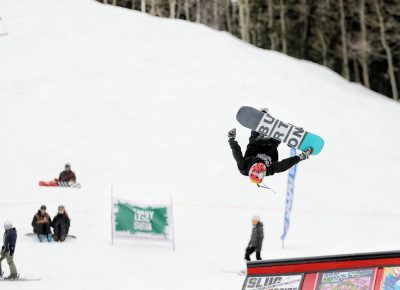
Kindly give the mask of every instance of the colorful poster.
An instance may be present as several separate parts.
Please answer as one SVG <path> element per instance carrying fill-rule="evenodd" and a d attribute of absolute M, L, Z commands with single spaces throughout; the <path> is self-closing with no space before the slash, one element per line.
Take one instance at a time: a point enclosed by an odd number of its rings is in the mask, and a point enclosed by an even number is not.
<path fill-rule="evenodd" d="M 242 288 L 244 290 L 277 290 L 275 289 L 284 290 L 299 290 L 302 281 L 303 275 L 299 274 L 300 275 L 285 275 L 263 276 L 251 276 L 247 277 L 244 284 Z"/>
<path fill-rule="evenodd" d="M 400 290 L 400 266 L 396 267 L 388 267 L 384 268 L 383 279 L 382 278 L 381 290 Z"/>
<path fill-rule="evenodd" d="M 316 289 L 323 290 L 372 290 L 376 272 L 375 269 L 360 269 L 362 270 L 338 271 L 321 273 L 320 272 Z"/>

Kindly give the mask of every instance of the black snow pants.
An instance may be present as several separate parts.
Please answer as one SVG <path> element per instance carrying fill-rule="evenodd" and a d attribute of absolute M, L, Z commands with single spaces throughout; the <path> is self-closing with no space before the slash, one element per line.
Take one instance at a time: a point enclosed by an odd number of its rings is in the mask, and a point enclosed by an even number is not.
<path fill-rule="evenodd" d="M 57 240 L 64 241 L 68 233 L 69 229 L 67 225 L 65 224 L 56 224 L 54 228 L 54 239 Z"/>
<path fill-rule="evenodd" d="M 48 236 L 46 235 L 51 234 L 50 224 L 48 223 L 45 223 L 41 224 L 36 224 L 34 228 L 34 234 L 35 232 L 38 236 L 42 234 Z"/>
<path fill-rule="evenodd" d="M 260 251 L 255 248 L 257 247 L 250 246 L 246 248 L 245 256 L 245 260 L 250 261 L 251 261 L 250 256 L 252 254 L 255 252 L 256 252 L 256 259 L 258 260 L 262 260 Z"/>

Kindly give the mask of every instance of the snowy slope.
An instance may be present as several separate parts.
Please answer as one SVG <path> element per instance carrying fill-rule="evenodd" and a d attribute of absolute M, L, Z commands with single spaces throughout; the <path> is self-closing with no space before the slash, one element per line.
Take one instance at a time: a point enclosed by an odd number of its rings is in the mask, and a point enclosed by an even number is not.
<path fill-rule="evenodd" d="M 7 289 L 61 289 L 129 289 L 142 287 L 148 289 L 239 289 L 244 278 L 222 271 L 243 269 L 243 252 L 250 234 L 250 217 L 258 213 L 265 222 L 266 237 L 263 252 L 265 258 L 394 249 L 398 247 L 400 236 L 398 207 L 400 203 L 398 170 L 400 139 L 397 135 L 400 122 L 399 105 L 358 85 L 348 83 L 339 76 L 323 67 L 288 57 L 279 53 L 254 48 L 224 33 L 213 31 L 203 26 L 175 20 L 161 19 L 87 0 L 1 0 L 0 13 L 10 35 L 0 38 L 0 189 L 0 222 L 11 218 L 20 233 L 15 260 L 19 271 L 25 276 L 42 278 L 42 282 L 7 284 Z M 249 132 L 235 122 L 235 113 L 240 105 L 270 108 L 272 114 L 323 136 L 327 142 L 322 154 L 299 165 L 292 222 L 285 250 L 281 250 L 280 239 L 287 174 L 270 177 L 267 183 L 280 193 L 276 194 L 257 189 L 238 173 L 226 140 L 226 131 L 237 125 L 240 144 L 245 147 Z M 174 195 L 177 251 L 152 246 L 122 243 L 110 244 L 110 188 L 112 184 L 117 196 L 145 202 L 164 202 Z M 22 234 L 29 231 L 31 218 L 41 203 L 46 203 L 53 216 L 58 204 L 66 205 L 72 219 L 71 231 L 79 237 L 64 244 L 40 244 Z M 37 186 L 38 180 L 54 178 L 68 160 L 84 187 L 80 190 L 44 189 Z M 281 158 L 290 153 L 284 144 L 280 149 Z"/>

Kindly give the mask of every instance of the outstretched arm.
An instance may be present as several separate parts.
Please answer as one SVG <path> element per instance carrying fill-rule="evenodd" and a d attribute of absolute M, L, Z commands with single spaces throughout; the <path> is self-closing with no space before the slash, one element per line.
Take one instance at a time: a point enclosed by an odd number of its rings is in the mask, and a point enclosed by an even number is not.
<path fill-rule="evenodd" d="M 269 167 L 268 165 L 266 174 L 267 176 L 272 175 L 275 173 L 278 173 L 283 172 L 289 169 L 293 166 L 300 162 L 301 160 L 299 156 L 294 156 L 277 162 L 273 162 Z"/>

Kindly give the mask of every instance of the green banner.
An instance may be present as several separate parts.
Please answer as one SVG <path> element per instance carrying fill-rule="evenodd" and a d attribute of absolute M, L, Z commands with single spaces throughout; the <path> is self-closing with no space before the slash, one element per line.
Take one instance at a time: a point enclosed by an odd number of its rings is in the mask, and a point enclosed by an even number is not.
<path fill-rule="evenodd" d="M 118 236 L 147 239 L 166 240 L 171 240 L 170 211 L 171 213 L 170 206 L 151 206 L 134 204 L 131 202 L 115 200 L 113 205 L 114 211 L 113 215 L 114 217 L 114 225 L 113 232 L 115 236 Z"/>

